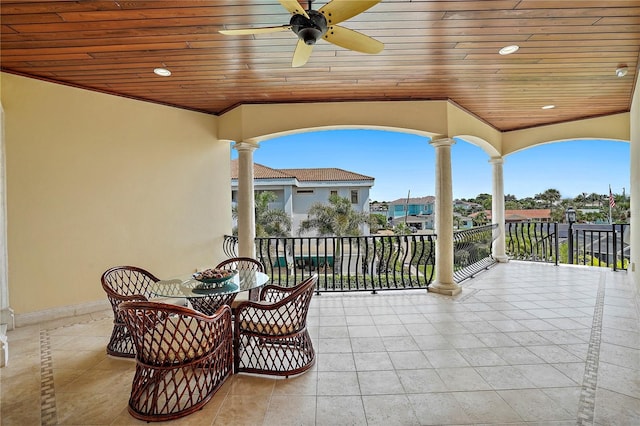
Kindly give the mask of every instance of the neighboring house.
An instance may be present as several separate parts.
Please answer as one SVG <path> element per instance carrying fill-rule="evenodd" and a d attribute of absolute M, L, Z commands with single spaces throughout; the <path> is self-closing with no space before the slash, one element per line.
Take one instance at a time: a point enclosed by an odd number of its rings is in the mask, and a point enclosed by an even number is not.
<path fill-rule="evenodd" d="M 430 196 L 415 198 L 402 198 L 388 203 L 387 219 L 394 225 L 402 222 L 417 230 L 426 230 L 434 228 L 434 215 L 435 197 Z"/>
<path fill-rule="evenodd" d="M 454 228 L 458 230 L 463 229 L 468 229 L 473 227 L 473 221 L 472 217 L 462 215 L 454 212 L 453 216 L 454 216 L 453 224 Z"/>
<path fill-rule="evenodd" d="M 306 219 L 309 208 L 317 202 L 327 203 L 330 195 L 335 194 L 350 200 L 355 211 L 369 212 L 369 193 L 375 178 L 336 168 L 277 169 L 270 168 L 254 162 L 254 188 L 256 192 L 267 191 L 275 193 L 278 197 L 276 202 L 271 204 L 270 208 L 284 210 L 292 219 L 292 235 L 296 237 L 301 222 Z M 238 179 L 238 160 L 231 160 L 231 178 L 232 200 L 234 206 L 237 201 Z M 361 230 L 364 236 L 370 233 L 368 224 L 363 226 Z"/>
<path fill-rule="evenodd" d="M 522 210 L 505 210 L 505 223 L 514 222 L 551 222 L 551 209 L 524 209 Z M 490 210 L 485 210 L 484 212 L 489 223 L 491 223 L 492 213 Z M 478 213 L 470 214 L 471 217 L 475 217 Z"/>
<path fill-rule="evenodd" d="M 454 200 L 453 206 L 455 210 L 456 209 L 458 208 L 467 211 L 478 211 L 483 209 L 482 205 L 474 202 L 469 202 L 457 199 L 458 200 Z"/>

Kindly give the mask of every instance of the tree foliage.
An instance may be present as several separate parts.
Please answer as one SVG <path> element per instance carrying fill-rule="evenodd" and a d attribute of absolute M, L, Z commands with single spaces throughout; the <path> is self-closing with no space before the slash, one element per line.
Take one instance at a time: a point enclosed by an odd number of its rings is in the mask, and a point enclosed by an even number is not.
<path fill-rule="evenodd" d="M 255 192 L 255 223 L 256 237 L 286 237 L 290 236 L 291 226 L 291 218 L 283 210 L 277 209 L 270 209 L 269 204 L 277 200 L 277 195 L 269 191 Z M 234 207 L 232 211 L 233 217 L 237 218 L 237 207 Z M 237 236 L 237 228 L 233 232 Z"/>
<path fill-rule="evenodd" d="M 308 212 L 308 218 L 300 223 L 299 234 L 315 229 L 320 236 L 359 236 L 361 233 L 360 226 L 368 222 L 369 218 L 366 213 L 353 210 L 352 204 L 349 199 L 333 194 L 329 197 L 329 204 L 316 203 L 311 206 Z"/>

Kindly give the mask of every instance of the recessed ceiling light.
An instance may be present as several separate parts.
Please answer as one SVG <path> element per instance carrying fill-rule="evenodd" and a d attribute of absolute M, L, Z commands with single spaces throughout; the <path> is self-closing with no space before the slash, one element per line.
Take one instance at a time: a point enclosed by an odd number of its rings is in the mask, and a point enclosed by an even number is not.
<path fill-rule="evenodd" d="M 157 75 L 165 77 L 171 76 L 171 71 L 165 68 L 155 68 L 153 72 Z"/>
<path fill-rule="evenodd" d="M 502 55 L 508 55 L 514 53 L 519 50 L 519 46 L 517 45 L 510 45 L 504 47 L 499 50 L 499 54 Z"/>
<path fill-rule="evenodd" d="M 541 107 L 543 110 L 554 109 L 555 107 L 555 105 L 546 105 Z"/>
<path fill-rule="evenodd" d="M 616 76 L 619 77 L 623 77 L 627 74 L 628 70 L 628 67 L 626 66 L 622 66 L 616 69 Z"/>

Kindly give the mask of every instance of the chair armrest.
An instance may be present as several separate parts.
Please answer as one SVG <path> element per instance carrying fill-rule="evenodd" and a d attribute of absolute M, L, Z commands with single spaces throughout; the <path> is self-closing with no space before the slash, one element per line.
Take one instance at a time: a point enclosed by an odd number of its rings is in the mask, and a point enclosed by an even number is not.
<path fill-rule="evenodd" d="M 264 301 L 275 302 L 283 299 L 296 290 L 295 287 L 284 287 L 272 284 L 263 287 L 260 293 L 259 297 L 260 301 Z"/>

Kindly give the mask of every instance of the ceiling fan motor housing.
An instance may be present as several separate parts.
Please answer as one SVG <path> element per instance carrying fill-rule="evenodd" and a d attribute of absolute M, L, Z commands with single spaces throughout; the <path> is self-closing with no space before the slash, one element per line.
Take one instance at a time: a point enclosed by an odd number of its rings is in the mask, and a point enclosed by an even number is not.
<path fill-rule="evenodd" d="M 307 11 L 309 18 L 305 17 L 304 15 L 294 14 L 290 21 L 292 31 L 302 40 L 308 45 L 312 45 L 327 32 L 327 22 L 324 15 L 314 10 Z"/>

